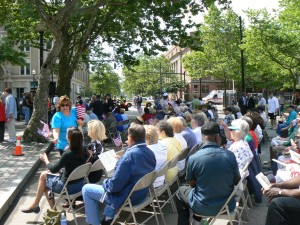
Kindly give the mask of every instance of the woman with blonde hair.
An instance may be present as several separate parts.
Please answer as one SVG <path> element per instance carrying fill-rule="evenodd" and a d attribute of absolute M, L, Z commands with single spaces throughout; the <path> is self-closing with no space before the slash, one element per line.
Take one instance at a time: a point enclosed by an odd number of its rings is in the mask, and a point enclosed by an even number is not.
<path fill-rule="evenodd" d="M 88 129 L 88 135 L 91 139 L 91 141 L 88 145 L 88 150 L 90 154 L 90 157 L 89 162 L 93 163 L 97 160 L 99 155 L 103 152 L 105 151 L 104 143 L 103 141 L 107 138 L 105 134 L 106 130 L 104 124 L 99 120 L 90 120 L 87 125 Z M 103 171 L 101 170 L 102 171 L 97 171 L 91 172 L 88 178 L 90 183 L 95 183 L 99 181 L 101 179 Z"/>
<path fill-rule="evenodd" d="M 146 133 L 146 143 L 148 148 L 153 151 L 154 154 L 156 159 L 156 165 L 155 169 L 158 171 L 165 163 L 167 159 L 167 150 L 166 146 L 158 142 L 158 130 L 155 126 L 151 125 L 144 125 L 144 126 Z M 157 178 L 156 179 L 153 184 L 154 184 L 154 187 L 158 187 L 162 185 L 165 179 L 165 175 L 162 176 Z"/>
<path fill-rule="evenodd" d="M 181 151 L 182 151 L 188 147 L 187 143 L 183 136 L 181 132 L 183 131 L 183 124 L 179 117 L 172 117 L 168 119 L 167 122 L 172 126 L 174 134 L 174 138 L 178 140 L 180 142 L 181 146 Z M 178 168 L 179 172 L 183 170 L 185 166 L 185 159 L 178 162 Z"/>

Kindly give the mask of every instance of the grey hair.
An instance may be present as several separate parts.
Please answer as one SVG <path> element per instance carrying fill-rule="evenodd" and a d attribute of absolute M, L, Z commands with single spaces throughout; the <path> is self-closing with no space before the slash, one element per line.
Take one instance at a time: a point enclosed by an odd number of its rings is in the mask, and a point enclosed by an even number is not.
<path fill-rule="evenodd" d="M 245 120 L 241 119 L 235 119 L 237 120 L 233 120 L 231 124 L 231 126 L 236 126 L 239 130 L 241 139 L 244 139 L 248 133 L 249 131 L 249 126 L 247 122 Z"/>
<path fill-rule="evenodd" d="M 181 117 L 179 117 L 184 127 L 187 127 L 186 119 L 184 119 L 184 118 L 180 116 Z"/>
<path fill-rule="evenodd" d="M 240 107 L 238 105 L 234 105 L 234 111 L 236 112 L 240 112 Z"/>
<path fill-rule="evenodd" d="M 198 127 L 200 127 L 206 123 L 209 122 L 209 121 L 205 113 L 201 112 L 200 112 L 196 114 L 194 114 L 192 115 L 192 119 L 196 121 L 198 125 Z"/>

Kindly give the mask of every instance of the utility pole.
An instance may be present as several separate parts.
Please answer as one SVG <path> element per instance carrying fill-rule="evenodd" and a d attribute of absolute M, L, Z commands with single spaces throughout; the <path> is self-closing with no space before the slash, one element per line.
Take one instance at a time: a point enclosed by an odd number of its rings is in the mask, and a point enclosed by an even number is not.
<path fill-rule="evenodd" d="M 160 61 L 160 96 L 162 96 L 162 66 Z"/>

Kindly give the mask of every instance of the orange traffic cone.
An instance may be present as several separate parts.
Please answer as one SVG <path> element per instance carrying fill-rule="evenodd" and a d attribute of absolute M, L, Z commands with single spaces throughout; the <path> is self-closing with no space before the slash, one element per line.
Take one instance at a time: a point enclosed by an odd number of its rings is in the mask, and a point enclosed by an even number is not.
<path fill-rule="evenodd" d="M 19 136 L 18 135 L 15 149 L 13 156 L 22 156 L 25 154 L 22 154 L 22 147 L 20 141 L 21 141 L 21 137 Z"/>

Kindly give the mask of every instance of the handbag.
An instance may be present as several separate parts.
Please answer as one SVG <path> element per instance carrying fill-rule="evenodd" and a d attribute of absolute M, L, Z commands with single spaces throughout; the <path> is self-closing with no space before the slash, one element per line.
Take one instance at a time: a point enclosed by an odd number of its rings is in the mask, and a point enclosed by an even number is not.
<path fill-rule="evenodd" d="M 60 222 L 61 216 L 61 212 L 58 211 L 53 209 L 48 209 L 45 214 L 44 221 L 45 219 L 45 225 L 58 225 L 62 224 Z"/>

